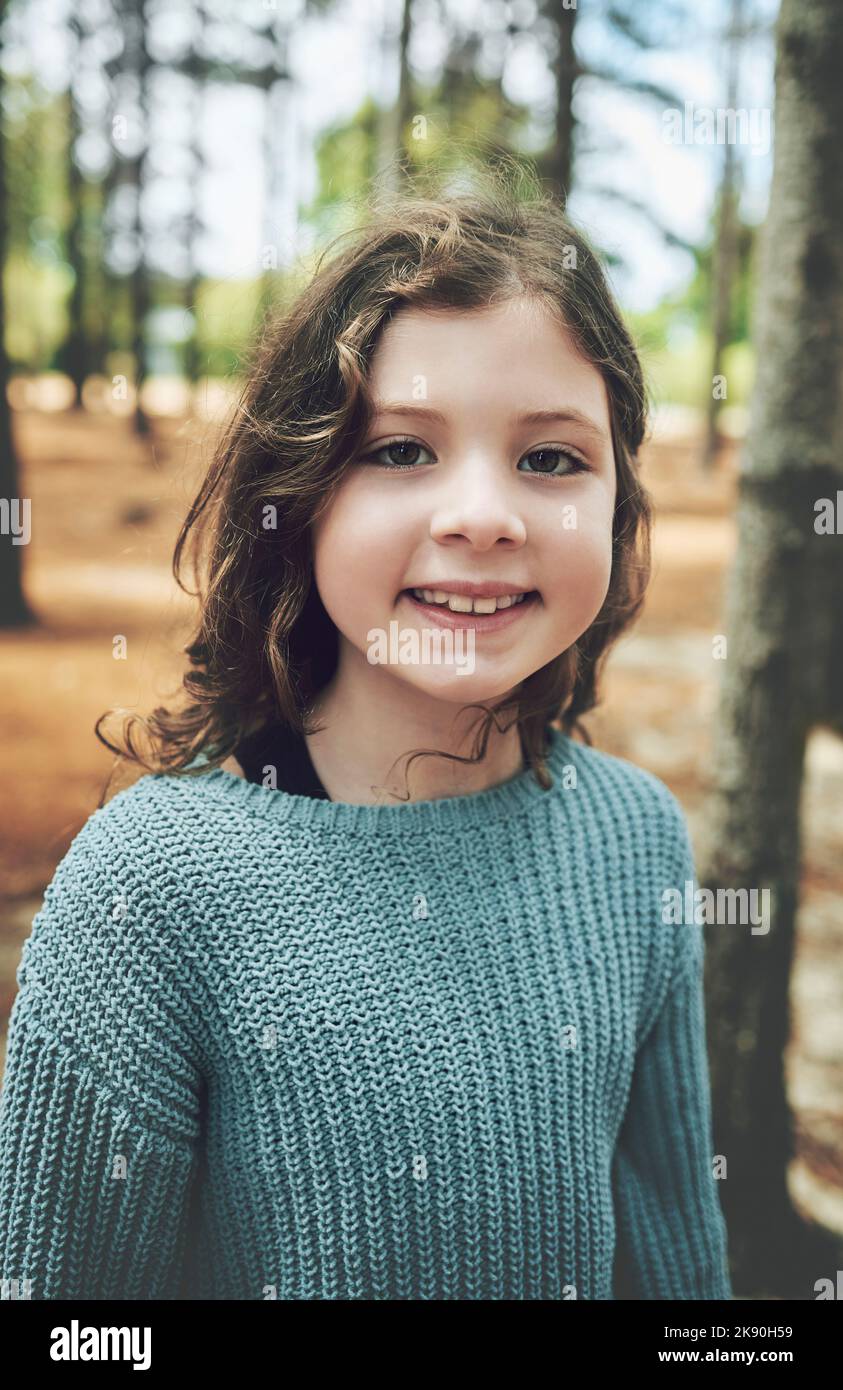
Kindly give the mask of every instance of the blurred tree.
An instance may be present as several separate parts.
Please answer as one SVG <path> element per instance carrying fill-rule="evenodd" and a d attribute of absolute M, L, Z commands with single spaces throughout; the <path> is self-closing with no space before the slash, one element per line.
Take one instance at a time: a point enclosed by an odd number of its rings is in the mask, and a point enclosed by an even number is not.
<path fill-rule="evenodd" d="M 6 350 L 5 327 L 5 296 L 4 277 L 0 269 L 0 497 L 11 521 L 13 507 L 24 504 L 20 492 L 19 471 L 12 429 L 11 413 L 8 398 L 9 364 Z M 24 544 L 15 543 L 11 525 L 4 525 L 0 534 L 0 628 L 18 627 L 34 622 L 34 617 L 26 602 L 22 586 L 22 556 Z M 5 122 L 3 118 L 4 77 L 2 60 L 3 30 L 7 8 L 7 0 L 0 0 L 0 268 L 6 269 L 6 219 L 8 207 L 5 162 Z"/>
<path fill-rule="evenodd" d="M 402 80 L 404 95 L 391 110 L 404 110 L 401 148 L 384 144 L 384 110 L 368 95 L 350 120 L 344 120 L 322 131 L 315 145 L 318 180 L 316 197 L 300 209 L 300 221 L 312 227 L 319 241 L 326 240 L 363 212 L 360 200 L 376 181 L 380 187 L 395 187 L 405 173 L 432 190 L 463 170 L 466 160 L 479 150 L 486 161 L 496 149 L 505 152 L 517 151 L 519 140 L 531 121 L 531 109 L 508 98 L 502 90 L 502 72 L 480 76 L 476 70 L 481 38 L 476 31 L 463 29 L 450 17 L 441 72 L 436 82 L 427 85 L 411 80 L 409 70 Z M 406 64 L 406 49 L 412 32 L 402 24 L 402 62 Z M 416 112 L 423 120 L 408 139 L 410 121 Z"/>
<path fill-rule="evenodd" d="M 540 162 L 540 171 L 550 182 L 554 192 L 565 202 L 570 190 L 573 174 L 575 120 L 573 106 L 574 83 L 580 72 L 574 49 L 574 29 L 577 13 L 576 5 L 555 0 L 540 0 L 539 12 L 553 29 L 553 39 L 551 63 L 554 80 L 554 131 L 552 143 Z"/>
<path fill-rule="evenodd" d="M 706 889 L 770 889 L 771 911 L 767 933 L 733 925 L 718 925 L 709 933 L 706 963 L 715 1149 L 728 1160 L 728 1178 L 719 1189 L 729 1228 L 734 1288 L 738 1296 L 812 1299 L 816 1278 L 841 1268 L 841 1240 L 803 1222 L 791 1205 L 786 1173 L 794 1151 L 793 1124 L 786 1093 L 783 1055 L 789 1040 L 789 987 L 800 876 L 800 806 L 807 735 L 821 721 L 843 732 L 843 687 L 840 652 L 843 549 L 839 532 L 825 534 L 818 520 L 843 490 L 843 416 L 840 409 L 843 351 L 843 12 L 838 0 L 817 0 L 809 7 L 783 0 L 777 26 L 775 153 L 770 205 L 762 236 L 754 331 L 758 365 L 749 431 L 739 476 L 738 549 L 729 587 L 726 622 L 728 638 L 711 785 L 710 835 L 699 883 Z"/>
<path fill-rule="evenodd" d="M 498 78 L 480 78 L 471 73 L 459 91 L 458 105 L 448 113 L 441 105 L 441 88 L 418 92 L 418 106 L 426 121 L 425 137 L 408 144 L 406 170 L 422 182 L 427 177 L 432 185 L 445 182 L 464 167 L 466 155 L 473 148 L 482 149 L 485 158 L 493 148 L 511 149 L 515 132 L 529 123 L 529 110 L 501 96 Z M 300 209 L 300 222 L 310 225 L 321 242 L 346 226 L 349 218 L 362 213 L 361 199 L 378 175 L 377 158 L 380 109 L 368 96 L 353 117 L 321 132 L 314 149 L 318 173 L 318 194 Z"/>
<path fill-rule="evenodd" d="M 258 315 L 262 320 L 271 314 L 279 285 L 279 272 L 282 262 L 279 245 L 279 213 L 283 178 L 293 172 L 285 170 L 279 157 L 279 147 L 290 132 L 283 128 L 290 115 L 289 103 L 292 99 L 292 80 L 288 57 L 290 37 L 289 19 L 274 15 L 267 23 L 264 33 L 268 58 L 264 83 L 264 109 L 265 115 L 263 153 L 264 170 L 265 240 L 263 251 L 262 279 Z"/>
<path fill-rule="evenodd" d="M 185 309 L 190 318 L 184 346 L 184 371 L 188 382 L 194 383 L 199 379 L 201 368 L 201 331 L 199 305 L 201 278 L 198 262 L 198 242 L 203 230 L 202 209 L 202 188 L 204 169 L 204 148 L 201 136 L 206 84 L 206 71 L 198 60 L 192 78 L 193 117 L 191 125 L 190 149 L 191 153 L 190 198 L 186 226 L 187 255 L 189 268 L 185 284 Z M 201 56 L 206 18 L 204 0 L 195 0 L 192 9 L 193 33 L 192 50 L 195 60 Z"/>
<path fill-rule="evenodd" d="M 553 80 L 552 135 L 547 146 L 533 157 L 536 169 L 560 200 L 566 201 L 574 186 L 607 199 L 618 201 L 653 224 L 666 243 L 694 254 L 693 244 L 660 222 L 647 201 L 619 186 L 597 184 L 587 176 L 588 157 L 607 143 L 593 122 L 585 139 L 577 123 L 575 96 L 580 82 L 631 94 L 668 106 L 679 105 L 677 94 L 659 83 L 633 75 L 642 54 L 687 42 L 689 12 L 682 0 L 665 0 L 655 12 L 645 12 L 632 0 L 624 4 L 604 2 L 599 10 L 604 34 L 617 38 L 619 47 L 633 45 L 638 63 L 606 61 L 605 56 L 580 56 L 575 39 L 579 33 L 576 0 L 537 0 L 537 13 L 526 18 L 510 4 L 503 5 L 506 19 L 503 29 L 509 46 L 520 34 L 534 34 L 547 54 Z M 472 63 L 481 46 L 476 33 L 463 41 Z M 610 254 L 605 258 L 614 265 L 620 258 Z M 502 79 L 496 84 L 502 96 Z M 592 15 L 599 11 L 595 4 Z"/>
<path fill-rule="evenodd" d="M 736 208 L 734 265 L 732 271 L 729 298 L 729 323 L 728 334 L 721 349 L 721 355 L 730 344 L 749 340 L 750 334 L 751 297 L 758 230 L 755 225 L 743 221 Z M 717 253 L 716 234 L 706 245 L 693 249 L 697 267 L 692 279 L 676 301 L 681 300 L 684 309 L 697 331 L 706 332 L 710 330 L 715 292 Z"/>
<path fill-rule="evenodd" d="M 406 147 L 407 129 L 412 113 L 412 77 L 409 65 L 409 49 L 413 19 L 413 0 L 401 0 L 401 15 L 398 33 L 398 91 L 396 101 L 380 107 L 377 137 L 378 149 L 377 153 L 378 173 L 381 186 L 390 187 L 397 191 L 406 168 Z M 387 60 L 392 48 L 393 36 L 387 31 L 383 36 L 384 55 Z"/>
<path fill-rule="evenodd" d="M 252 46 L 249 26 L 235 10 L 225 17 L 236 28 L 240 25 L 243 44 L 240 52 L 223 51 L 223 33 L 230 35 L 234 30 L 221 31 L 218 12 L 209 5 L 198 0 L 193 9 L 197 24 L 194 40 L 185 58 L 170 64 L 172 70 L 191 78 L 199 90 L 204 83 L 247 84 L 263 92 L 265 105 L 263 154 L 264 160 L 268 242 L 263 248 L 269 263 L 260 266 L 258 297 L 252 332 L 259 330 L 278 289 L 280 265 L 277 253 L 275 217 L 284 179 L 288 174 L 278 156 L 282 133 L 278 124 L 279 89 L 286 88 L 291 101 L 293 80 L 288 58 L 292 27 L 289 15 L 281 15 L 275 3 L 265 3 L 264 9 L 271 12 L 259 34 L 259 42 Z M 198 333 L 202 279 L 194 265 L 191 271 L 187 301 L 194 314 L 194 333 Z M 328 12 L 335 6 L 335 0 L 305 0 L 300 20 Z M 187 345 L 188 374 L 195 373 L 198 348 L 195 342 Z M 195 131 L 192 146 L 194 154 L 194 180 L 199 179 L 200 157 L 199 143 Z M 189 217 L 189 235 L 193 240 L 200 229 L 194 213 Z M 197 118 L 201 98 L 197 97 Z M 194 181 L 194 199 L 197 193 L 197 185 Z"/>
<path fill-rule="evenodd" d="M 718 419 L 723 397 L 720 384 L 723 380 L 723 355 L 732 337 L 733 325 L 733 290 L 738 268 L 739 232 L 740 167 L 734 142 L 727 140 L 724 145 L 722 171 L 717 203 L 717 231 L 714 255 L 715 269 L 712 304 L 712 359 L 707 404 L 706 433 L 703 448 L 702 463 L 705 468 L 713 467 L 719 446 Z M 729 26 L 725 41 L 727 77 L 726 88 L 726 109 L 732 111 L 737 109 L 741 50 L 745 36 L 746 0 L 730 0 Z"/>
<path fill-rule="evenodd" d="M 7 101 L 5 113 L 6 219 L 7 331 L 6 346 L 13 368 L 39 372 L 52 369 L 64 329 L 64 297 L 70 286 L 70 273 L 63 254 L 62 233 L 68 217 L 66 181 L 67 109 L 65 93 L 46 94 L 32 73 L 6 73 L 5 84 Z M 14 14 L 20 19 L 21 7 L 11 7 L 9 24 Z"/>
<path fill-rule="evenodd" d="M 87 187 L 78 161 L 77 146 L 83 131 L 79 108 L 75 95 L 74 77 L 79 78 L 80 54 L 85 38 L 84 15 L 78 11 L 70 14 L 68 24 L 76 47 L 67 94 L 67 177 L 70 208 L 70 222 L 67 234 L 67 254 L 73 277 L 68 313 L 68 333 L 59 358 L 60 365 L 71 379 L 76 404 L 81 401 L 83 385 L 92 367 L 87 319 L 88 244 L 87 229 Z"/>
<path fill-rule="evenodd" d="M 137 81 L 137 100 L 141 130 L 141 144 L 128 166 L 129 177 L 134 191 L 134 222 L 135 262 L 130 281 L 130 299 L 132 311 L 132 348 L 135 364 L 136 402 L 134 416 L 135 429 L 140 436 L 149 434 L 151 425 L 141 401 L 141 391 L 147 372 L 147 346 L 148 318 L 152 304 L 152 293 L 148 266 L 143 206 L 149 148 L 149 80 L 151 61 L 147 44 L 148 0 L 118 0 L 118 11 L 122 17 L 126 34 L 128 60 Z"/>
<path fill-rule="evenodd" d="M 447 7 L 443 0 L 442 9 L 446 35 L 446 49 L 441 75 L 436 92 L 439 107 L 449 120 L 456 123 L 460 118 L 461 110 L 473 85 L 478 53 L 481 47 L 481 37 L 476 31 L 459 29 L 452 21 L 449 29 L 446 22 Z"/>

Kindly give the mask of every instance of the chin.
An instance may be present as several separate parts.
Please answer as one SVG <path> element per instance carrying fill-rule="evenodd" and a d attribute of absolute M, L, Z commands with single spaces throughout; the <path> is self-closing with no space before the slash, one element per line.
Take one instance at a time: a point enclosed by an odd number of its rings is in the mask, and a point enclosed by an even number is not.
<path fill-rule="evenodd" d="M 500 699 L 512 691 L 525 677 L 513 679 L 511 675 L 505 678 L 475 668 L 473 672 L 460 675 L 451 670 L 442 670 L 441 678 L 411 682 L 415 689 L 422 690 L 431 697 L 459 707 L 468 703 L 480 702 L 484 703 Z"/>

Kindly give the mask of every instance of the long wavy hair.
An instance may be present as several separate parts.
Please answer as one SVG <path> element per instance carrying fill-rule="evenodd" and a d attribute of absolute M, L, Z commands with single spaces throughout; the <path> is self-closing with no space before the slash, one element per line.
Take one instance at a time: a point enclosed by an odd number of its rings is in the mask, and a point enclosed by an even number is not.
<path fill-rule="evenodd" d="M 468 193 L 432 196 L 409 191 L 372 197 L 364 224 L 335 238 L 319 256 L 313 276 L 291 303 L 269 320 L 253 346 L 241 393 L 177 538 L 172 569 L 181 589 L 199 599 L 198 628 L 184 651 L 189 660 L 177 708 L 157 707 L 149 716 L 111 709 L 99 717 L 94 733 L 112 751 L 152 773 L 192 775 L 216 767 L 236 751 L 242 739 L 272 720 L 305 735 L 318 731 L 311 703 L 336 670 L 338 638 L 313 581 L 310 528 L 363 448 L 373 412 L 367 372 L 384 325 L 404 307 L 465 311 L 525 296 L 544 306 L 574 338 L 583 356 L 601 371 L 607 390 L 617 484 L 610 583 L 600 612 L 580 638 L 494 706 L 477 704 L 478 725 L 469 757 L 434 749 L 419 749 L 404 756 L 442 756 L 468 763 L 483 759 L 493 725 L 501 732 L 517 721 L 524 756 L 542 789 L 552 785 L 546 762 L 550 725 L 592 743 L 580 719 L 598 703 L 598 681 L 608 649 L 639 613 L 650 574 L 651 501 L 638 475 L 638 452 L 647 428 L 647 397 L 640 361 L 594 250 L 557 201 L 534 181 L 526 192 L 522 169 L 517 189 L 498 170 Z M 125 719 L 119 743 L 104 736 L 99 725 L 116 713 Z M 193 559 L 196 589 L 188 590 L 181 579 L 186 554 Z"/>

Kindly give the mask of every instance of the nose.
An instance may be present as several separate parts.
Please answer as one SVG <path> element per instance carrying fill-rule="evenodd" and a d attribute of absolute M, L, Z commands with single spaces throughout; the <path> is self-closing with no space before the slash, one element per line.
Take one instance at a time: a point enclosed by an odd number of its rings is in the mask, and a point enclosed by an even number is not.
<path fill-rule="evenodd" d="M 516 499 L 516 480 L 502 474 L 500 465 L 487 457 L 449 470 L 446 478 L 443 473 L 441 489 L 431 516 L 430 529 L 431 538 L 442 544 L 463 539 L 480 551 L 490 549 L 500 542 L 509 548 L 519 548 L 526 541 L 526 527 Z"/>

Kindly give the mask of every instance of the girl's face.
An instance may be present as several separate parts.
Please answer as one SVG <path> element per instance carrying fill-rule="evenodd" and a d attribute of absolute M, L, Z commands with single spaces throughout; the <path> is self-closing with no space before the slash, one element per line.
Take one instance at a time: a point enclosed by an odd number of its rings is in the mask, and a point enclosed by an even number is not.
<path fill-rule="evenodd" d="M 522 299 L 470 311 L 402 309 L 385 328 L 374 353 L 370 381 L 378 409 L 363 448 L 313 529 L 314 575 L 320 597 L 340 636 L 338 679 L 356 662 L 372 681 L 401 681 L 439 700 L 461 704 L 503 696 L 564 651 L 586 631 L 602 606 L 610 580 L 616 483 L 607 394 L 601 373 L 582 356 L 567 333 L 535 302 Z M 525 598 L 489 612 L 467 612 L 466 588 Z M 479 609 L 492 607 L 488 592 Z"/>

